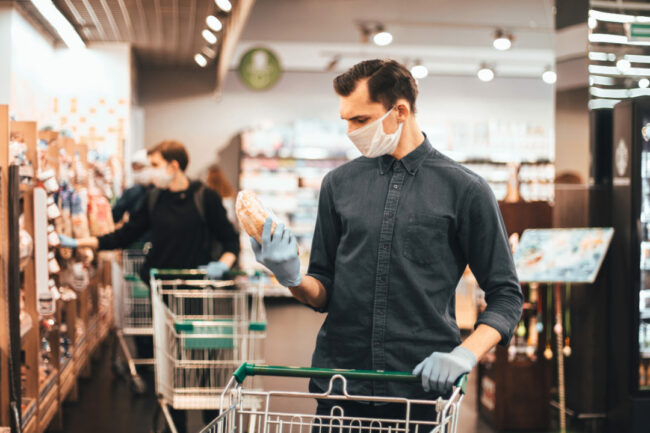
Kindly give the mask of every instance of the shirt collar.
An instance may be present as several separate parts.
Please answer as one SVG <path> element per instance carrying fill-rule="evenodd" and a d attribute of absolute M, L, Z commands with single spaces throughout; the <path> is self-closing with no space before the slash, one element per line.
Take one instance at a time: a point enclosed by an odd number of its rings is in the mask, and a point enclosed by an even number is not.
<path fill-rule="evenodd" d="M 414 175 L 418 172 L 417 171 L 428 155 L 433 152 L 433 148 L 425 134 L 423 133 L 425 138 L 423 142 L 415 149 L 405 156 L 400 160 L 409 174 Z M 380 174 L 383 175 L 389 171 L 390 171 L 393 165 L 397 160 L 391 155 L 384 155 L 378 158 L 379 170 Z"/>

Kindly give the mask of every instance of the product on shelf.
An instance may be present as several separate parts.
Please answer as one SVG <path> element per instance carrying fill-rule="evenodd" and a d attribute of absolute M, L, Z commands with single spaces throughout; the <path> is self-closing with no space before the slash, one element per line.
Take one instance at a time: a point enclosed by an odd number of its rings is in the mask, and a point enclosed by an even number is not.
<path fill-rule="evenodd" d="M 31 235 L 24 228 L 24 218 L 21 214 L 20 222 L 19 241 L 19 245 L 20 267 L 23 268 L 32 256 L 33 250 L 33 239 Z"/>
<path fill-rule="evenodd" d="M 269 212 L 260 201 L 255 193 L 251 191 L 239 191 L 236 202 L 236 210 L 237 216 L 241 225 L 248 234 L 256 239 L 260 244 L 265 220 L 269 216 L 273 217 L 272 213 Z M 276 226 L 275 220 L 272 225 L 271 234 Z"/>
<path fill-rule="evenodd" d="M 19 166 L 19 170 L 20 182 L 24 184 L 31 184 L 34 176 L 34 171 L 32 163 L 27 156 L 27 146 L 21 134 L 11 134 L 11 137 L 9 145 L 9 158 L 10 164 Z"/>
<path fill-rule="evenodd" d="M 112 232 L 115 228 L 110 204 L 108 200 L 105 196 L 98 194 L 90 194 L 88 201 L 88 213 L 89 231 L 92 236 L 100 236 Z"/>

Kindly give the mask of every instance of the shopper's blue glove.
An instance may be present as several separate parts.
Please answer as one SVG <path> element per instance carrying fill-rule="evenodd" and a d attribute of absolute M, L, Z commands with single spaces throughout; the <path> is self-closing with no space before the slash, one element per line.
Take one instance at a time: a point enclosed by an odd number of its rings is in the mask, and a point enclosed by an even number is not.
<path fill-rule="evenodd" d="M 271 231 L 273 222 L 270 217 L 265 220 L 262 236 L 262 246 L 255 239 L 251 237 L 251 245 L 256 257 L 257 261 L 267 267 L 273 273 L 280 284 L 286 287 L 294 287 L 299 285 L 302 280 L 302 276 L 300 272 L 300 262 L 297 250 L 297 240 L 290 230 L 281 223 L 277 224 L 272 236 Z"/>
<path fill-rule="evenodd" d="M 452 352 L 448 353 L 438 352 L 434 352 L 416 366 L 412 373 L 415 375 L 421 375 L 422 386 L 426 392 L 432 391 L 444 394 L 451 390 L 453 385 L 461 375 L 469 373 L 474 367 L 477 361 L 475 355 L 469 350 L 461 346 L 457 346 Z"/>
<path fill-rule="evenodd" d="M 59 239 L 61 243 L 60 247 L 67 248 L 77 248 L 78 244 L 77 240 L 68 236 L 59 234 Z"/>
<path fill-rule="evenodd" d="M 202 266 L 198 268 L 206 270 L 206 278 L 209 279 L 215 280 L 223 278 L 223 276 L 229 269 L 228 265 L 222 262 L 218 261 L 212 261 L 206 266 Z"/>

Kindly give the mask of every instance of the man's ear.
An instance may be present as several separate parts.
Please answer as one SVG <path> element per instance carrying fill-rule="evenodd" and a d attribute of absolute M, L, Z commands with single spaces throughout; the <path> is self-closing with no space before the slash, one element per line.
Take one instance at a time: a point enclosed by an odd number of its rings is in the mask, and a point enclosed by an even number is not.
<path fill-rule="evenodd" d="M 180 172 L 180 167 L 178 161 L 174 160 L 173 159 L 170 163 L 170 164 L 175 170 L 179 170 Z"/>
<path fill-rule="evenodd" d="M 401 98 L 396 101 L 396 107 L 398 111 L 398 121 L 402 122 L 406 120 L 410 115 L 411 114 L 411 110 L 409 102 L 405 99 Z"/>

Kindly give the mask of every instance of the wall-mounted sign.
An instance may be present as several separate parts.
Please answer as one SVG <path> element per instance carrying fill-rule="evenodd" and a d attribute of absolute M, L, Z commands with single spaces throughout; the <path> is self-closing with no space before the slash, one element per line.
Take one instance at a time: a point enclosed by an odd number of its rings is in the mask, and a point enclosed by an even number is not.
<path fill-rule="evenodd" d="M 257 47 L 249 50 L 243 54 L 239 63 L 238 72 L 241 79 L 247 86 L 254 90 L 266 90 L 270 88 L 277 82 L 280 77 L 282 72 L 279 60 L 273 52 L 265 48 Z"/>

